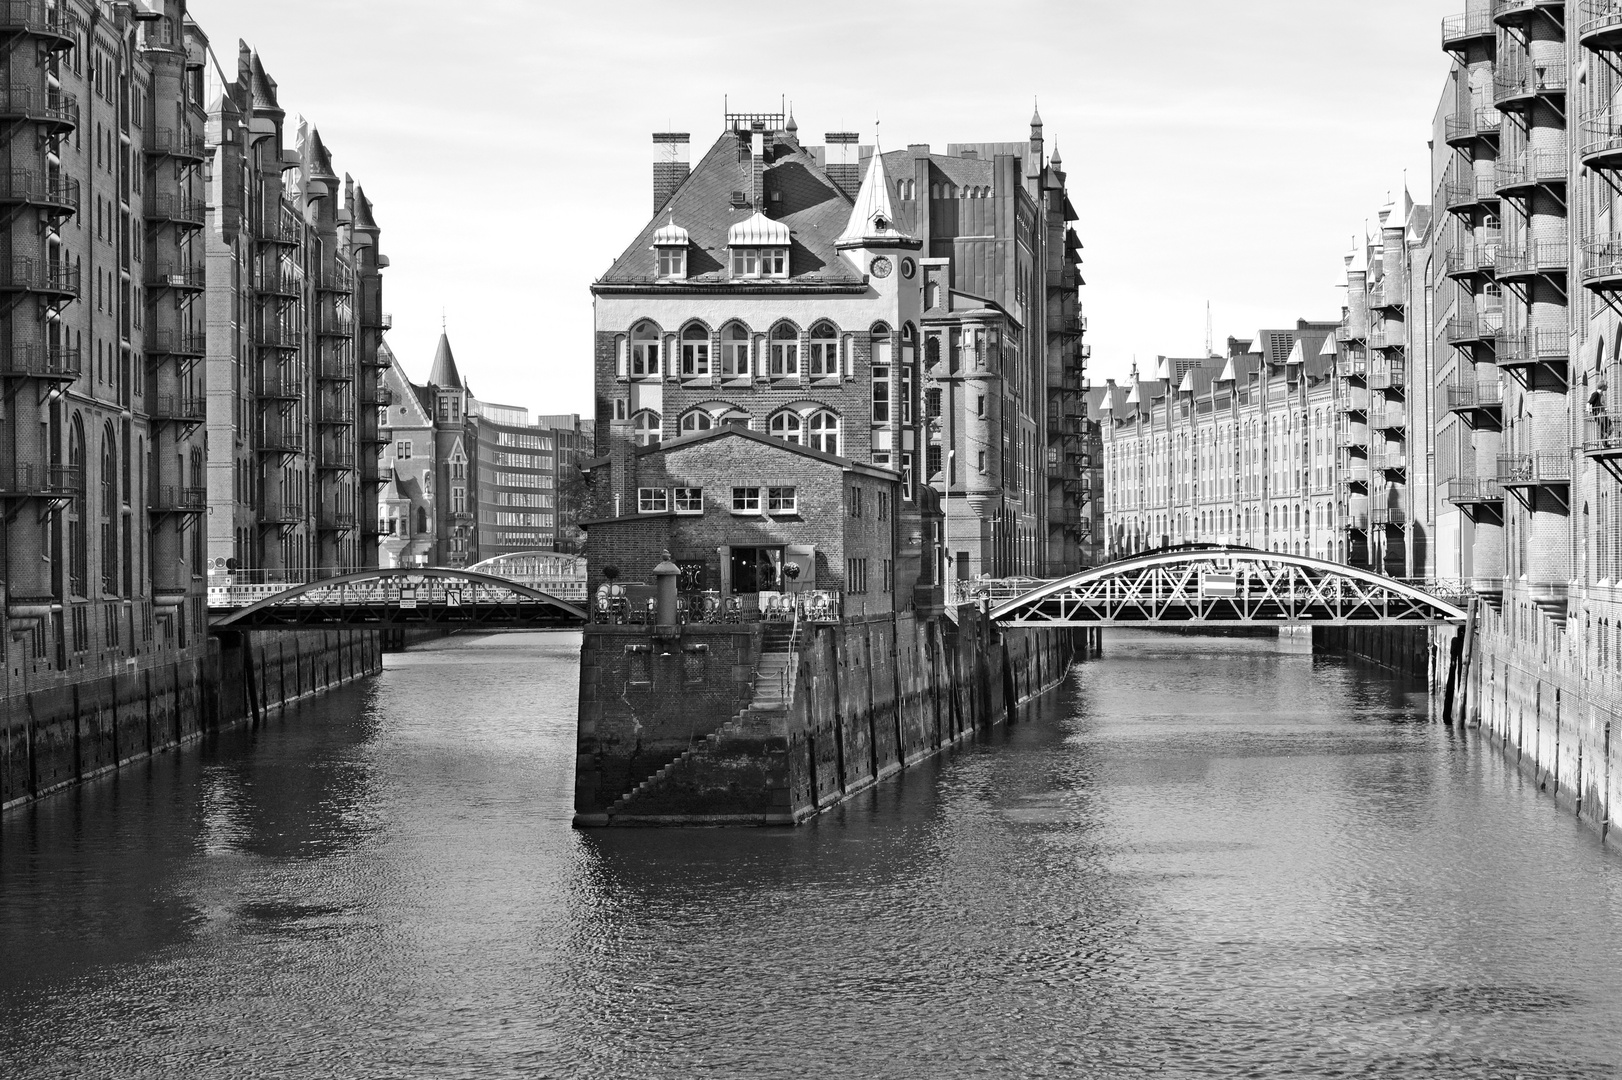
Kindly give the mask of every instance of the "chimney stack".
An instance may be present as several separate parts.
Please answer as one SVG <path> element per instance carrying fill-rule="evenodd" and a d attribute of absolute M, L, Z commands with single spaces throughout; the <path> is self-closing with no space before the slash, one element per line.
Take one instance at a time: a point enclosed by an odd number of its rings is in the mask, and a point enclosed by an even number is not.
<path fill-rule="evenodd" d="M 653 166 L 653 191 L 654 213 L 659 213 L 688 176 L 690 171 L 690 133 L 656 132 L 652 137 L 657 150 Z"/>

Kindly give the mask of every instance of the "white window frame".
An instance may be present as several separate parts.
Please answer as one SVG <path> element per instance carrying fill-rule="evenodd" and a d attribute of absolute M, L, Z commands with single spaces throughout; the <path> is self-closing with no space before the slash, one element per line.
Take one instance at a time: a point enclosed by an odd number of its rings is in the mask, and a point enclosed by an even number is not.
<path fill-rule="evenodd" d="M 670 499 L 668 489 L 647 487 L 638 487 L 638 513 L 651 514 L 669 512 Z"/>
<path fill-rule="evenodd" d="M 776 516 L 790 516 L 799 514 L 797 503 L 797 488 L 792 485 L 767 486 L 766 505 L 767 513 Z"/>
<path fill-rule="evenodd" d="M 679 429 L 681 434 L 695 433 L 713 429 L 716 425 L 714 418 L 707 412 L 701 409 L 693 409 L 681 417 Z"/>
<path fill-rule="evenodd" d="M 657 378 L 660 373 L 660 341 L 659 336 L 657 331 L 651 339 L 639 339 L 633 336 L 630 342 L 630 378 Z"/>
<path fill-rule="evenodd" d="M 710 339 L 708 331 L 704 331 L 704 337 L 700 339 L 688 337 L 685 329 L 679 343 L 681 358 L 681 374 L 685 377 L 706 377 L 711 373 L 710 354 Z"/>
<path fill-rule="evenodd" d="M 736 515 L 758 516 L 761 512 L 762 499 L 760 487 L 733 487 L 732 494 L 731 512 Z"/>
<path fill-rule="evenodd" d="M 721 342 L 721 374 L 723 378 L 748 378 L 751 373 L 751 338 L 748 329 L 734 325 L 723 330 Z M 732 337 L 733 333 L 741 333 L 742 337 Z"/>
<path fill-rule="evenodd" d="M 803 445 L 832 454 L 838 454 L 842 435 L 842 423 L 839 416 L 827 409 L 820 409 L 803 419 Z M 824 426 L 819 430 L 814 430 L 813 425 L 819 418 L 825 418 Z M 833 445 L 831 449 L 824 444 L 831 438 Z"/>
<path fill-rule="evenodd" d="M 768 432 L 770 436 L 798 445 L 804 445 L 805 431 L 804 418 L 791 410 L 783 410 L 770 418 Z M 793 427 L 789 428 L 791 422 Z"/>
<path fill-rule="evenodd" d="M 684 249 L 674 246 L 662 246 L 657 249 L 658 267 L 658 276 L 662 279 L 679 279 L 685 277 L 685 265 L 686 253 Z"/>
<path fill-rule="evenodd" d="M 680 487 L 672 489 L 671 500 L 671 507 L 675 513 L 685 515 L 699 515 L 703 513 L 703 489 L 695 487 Z"/>
<path fill-rule="evenodd" d="M 819 324 L 813 329 L 810 344 L 809 363 L 807 373 L 810 378 L 837 378 L 841 373 L 840 359 L 841 353 L 841 344 L 838 331 L 827 324 Z M 817 330 L 831 331 L 825 336 L 817 336 Z"/>
<path fill-rule="evenodd" d="M 774 378 L 798 378 L 800 374 L 799 355 L 798 351 L 800 340 L 798 331 L 791 337 L 777 337 L 775 329 L 768 340 L 771 360 L 770 375 Z"/>
<path fill-rule="evenodd" d="M 877 424 L 889 424 L 893 415 L 891 388 L 891 369 L 887 366 L 877 366 L 872 367 L 872 423 Z"/>

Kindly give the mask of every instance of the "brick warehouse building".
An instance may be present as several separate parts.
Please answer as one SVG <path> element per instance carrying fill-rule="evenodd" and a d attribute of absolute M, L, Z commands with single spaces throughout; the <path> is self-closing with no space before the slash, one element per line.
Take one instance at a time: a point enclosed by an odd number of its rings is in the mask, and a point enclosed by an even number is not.
<path fill-rule="evenodd" d="M 1050 203 L 1064 226 L 1063 174 L 1043 160 L 1039 120 L 1028 144 L 978 144 L 933 157 L 926 146 L 880 155 L 848 133 L 832 133 L 826 147 L 803 146 L 791 116 L 729 113 L 726 131 L 691 170 L 683 159 L 687 135 L 656 135 L 665 158 L 655 165 L 654 217 L 593 289 L 597 325 L 594 501 L 608 517 L 634 512 L 630 457 L 639 446 L 733 425 L 899 473 L 906 534 L 943 563 L 930 571 L 966 576 L 1056 572 L 1080 561 L 1079 525 L 1071 548 L 1050 544 L 1049 468 L 1068 463 L 1064 444 L 1050 444 L 1049 425 L 1080 417 L 1081 349 L 1074 297 L 1078 243 L 1050 243 Z M 942 536 L 924 534 L 914 485 L 927 485 L 945 494 L 951 520 Z M 1055 490 L 1081 521 L 1081 490 L 1062 485 Z M 1049 295 L 1061 316 L 1051 328 L 1046 321 Z"/>

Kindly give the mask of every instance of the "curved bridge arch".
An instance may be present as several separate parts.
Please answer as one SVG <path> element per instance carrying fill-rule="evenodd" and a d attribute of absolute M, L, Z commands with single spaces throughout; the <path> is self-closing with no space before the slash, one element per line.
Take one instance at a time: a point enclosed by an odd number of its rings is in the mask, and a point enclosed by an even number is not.
<path fill-rule="evenodd" d="M 1465 610 L 1412 584 L 1353 567 L 1302 556 L 1238 547 L 1187 547 L 1161 550 L 1128 558 L 1010 595 L 994 596 L 989 618 L 1009 626 L 1192 625 L 1432 625 L 1465 621 Z"/>
<path fill-rule="evenodd" d="M 374 568 L 290 586 L 230 610 L 229 614 L 211 620 L 211 630 L 273 629 L 300 626 L 387 626 L 411 624 L 440 624 L 496 626 L 566 626 L 587 622 L 589 614 L 582 608 L 521 582 L 467 569 L 431 568 Z"/>

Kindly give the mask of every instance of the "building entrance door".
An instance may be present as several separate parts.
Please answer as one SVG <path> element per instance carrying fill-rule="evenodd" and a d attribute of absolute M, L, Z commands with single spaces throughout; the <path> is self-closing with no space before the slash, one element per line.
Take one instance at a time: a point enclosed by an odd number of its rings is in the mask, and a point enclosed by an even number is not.
<path fill-rule="evenodd" d="M 782 591 L 782 583 L 783 549 L 779 547 L 731 547 L 730 552 L 730 586 L 732 593 L 739 594 Z"/>

